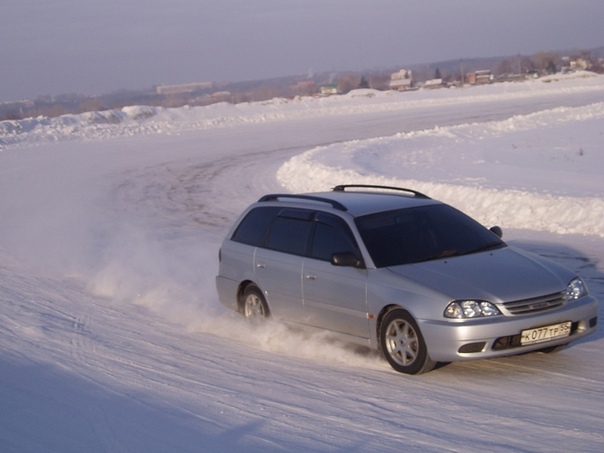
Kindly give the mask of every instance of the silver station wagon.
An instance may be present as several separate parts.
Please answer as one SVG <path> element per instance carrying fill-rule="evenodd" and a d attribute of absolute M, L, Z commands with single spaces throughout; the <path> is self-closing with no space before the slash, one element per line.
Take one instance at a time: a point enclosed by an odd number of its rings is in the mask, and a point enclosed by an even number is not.
<path fill-rule="evenodd" d="M 370 185 L 341 185 L 328 192 L 305 194 L 273 194 L 264 196 L 245 210 L 228 233 L 221 247 L 216 285 L 220 302 L 253 321 L 269 317 L 288 322 L 327 330 L 346 340 L 380 350 L 393 368 L 401 373 L 416 374 L 431 370 L 439 363 L 510 355 L 534 351 L 553 352 L 595 331 L 597 323 L 597 300 L 589 294 L 585 282 L 565 267 L 536 255 L 515 248 L 502 241 L 500 227 L 488 229 L 452 207 L 413 190 Z"/>

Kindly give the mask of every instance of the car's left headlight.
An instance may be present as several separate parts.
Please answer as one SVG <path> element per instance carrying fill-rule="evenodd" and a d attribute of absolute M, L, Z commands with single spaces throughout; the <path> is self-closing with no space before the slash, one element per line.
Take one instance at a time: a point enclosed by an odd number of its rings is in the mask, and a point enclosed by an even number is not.
<path fill-rule="evenodd" d="M 487 301 L 473 300 L 458 300 L 449 303 L 444 312 L 445 318 L 460 319 L 475 318 L 501 315 L 501 313 L 497 307 L 492 303 Z"/>
<path fill-rule="evenodd" d="M 576 277 L 569 283 L 566 289 L 566 296 L 568 300 L 576 300 L 583 296 L 588 295 L 588 290 L 586 285 L 584 281 L 580 278 Z"/>

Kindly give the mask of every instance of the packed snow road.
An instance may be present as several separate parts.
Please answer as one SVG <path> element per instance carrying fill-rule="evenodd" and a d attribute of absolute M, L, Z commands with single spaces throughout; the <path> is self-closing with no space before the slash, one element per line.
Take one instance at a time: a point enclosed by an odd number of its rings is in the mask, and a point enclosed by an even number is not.
<path fill-rule="evenodd" d="M 600 416 L 604 408 L 604 371 L 601 332 L 557 354 L 535 354 L 488 361 L 451 364 L 426 375 L 413 377 L 397 374 L 377 355 L 312 334 L 275 325 L 253 330 L 218 304 L 214 288 L 218 248 L 225 231 L 241 209 L 264 193 L 286 190 L 276 174 L 287 160 L 317 147 L 424 129 L 499 120 L 557 106 L 577 107 L 604 100 L 604 90 L 508 98 L 504 93 L 481 99 L 398 108 L 372 106 L 329 115 L 288 114 L 273 121 L 244 122 L 168 133 L 70 140 L 10 146 L 0 153 L 0 268 L 0 450 L 9 452 L 194 451 L 322 451 L 514 452 L 523 451 L 603 451 L 604 437 Z M 600 300 L 604 299 L 604 242 L 600 236 L 511 229 L 505 233 L 509 241 L 555 259 L 580 273 Z M 583 144 L 588 159 L 602 151 L 593 140 Z M 331 175 L 345 174 L 349 162 L 343 158 Z M 533 144 L 542 141 L 545 125 L 529 138 Z M 514 168 L 502 167 L 513 181 Z M 564 192 L 574 195 L 571 185 Z"/>

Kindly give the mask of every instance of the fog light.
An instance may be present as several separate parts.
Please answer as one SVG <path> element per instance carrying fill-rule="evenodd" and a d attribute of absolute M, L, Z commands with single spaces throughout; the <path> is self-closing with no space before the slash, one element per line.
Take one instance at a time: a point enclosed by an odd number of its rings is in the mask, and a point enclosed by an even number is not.
<path fill-rule="evenodd" d="M 472 343 L 466 344 L 460 347 L 458 351 L 460 353 L 477 353 L 483 351 L 485 346 L 486 346 L 486 342 L 478 342 L 476 343 Z"/>

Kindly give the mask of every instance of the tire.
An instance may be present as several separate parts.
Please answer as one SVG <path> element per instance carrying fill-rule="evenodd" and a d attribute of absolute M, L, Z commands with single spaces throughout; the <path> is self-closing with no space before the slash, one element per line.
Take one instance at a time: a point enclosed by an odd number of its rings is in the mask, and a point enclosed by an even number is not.
<path fill-rule="evenodd" d="M 437 362 L 432 361 L 429 357 L 425 341 L 416 322 L 410 314 L 403 309 L 397 308 L 386 313 L 380 325 L 379 335 L 381 350 L 386 359 L 394 370 L 399 372 L 413 375 L 427 372 L 431 370 L 436 366 Z"/>
<path fill-rule="evenodd" d="M 241 311 L 245 319 L 252 323 L 260 323 L 270 316 L 270 313 L 265 299 L 260 289 L 254 285 L 250 285 L 244 290 L 241 307 Z"/>

